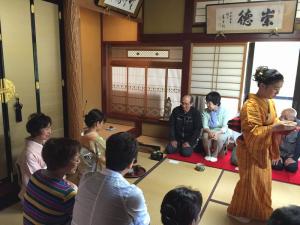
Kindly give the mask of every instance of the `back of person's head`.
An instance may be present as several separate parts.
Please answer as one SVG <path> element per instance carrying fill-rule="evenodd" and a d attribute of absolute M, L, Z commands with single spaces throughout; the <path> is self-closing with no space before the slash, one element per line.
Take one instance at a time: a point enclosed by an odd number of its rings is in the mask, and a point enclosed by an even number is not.
<path fill-rule="evenodd" d="M 104 112 L 103 114 L 100 110 L 96 109 L 92 109 L 92 110 L 88 112 L 89 113 L 85 115 L 85 119 L 84 120 L 87 127 L 91 127 L 95 125 L 97 122 L 101 123 L 104 119 Z"/>
<path fill-rule="evenodd" d="M 274 211 L 273 212 L 267 224 L 268 225 L 300 225 L 300 206 L 292 205 L 291 206 L 279 208 Z"/>
<path fill-rule="evenodd" d="M 128 167 L 134 160 L 137 156 L 137 147 L 138 147 L 136 139 L 130 133 L 124 132 L 120 132 L 110 136 L 107 140 L 106 145 L 105 157 L 106 159 L 106 167 L 111 170 L 118 171 L 122 171 Z"/>
<path fill-rule="evenodd" d="M 52 121 L 50 117 L 42 113 L 34 113 L 29 116 L 28 121 L 26 125 L 26 129 L 29 134 L 30 132 L 31 137 L 35 137 L 41 134 L 41 131 L 42 129 L 47 127 L 52 124 Z"/>
<path fill-rule="evenodd" d="M 78 141 L 67 138 L 50 138 L 44 145 L 42 151 L 42 156 L 47 166 L 47 169 L 51 171 L 57 170 L 66 167 L 69 163 L 80 150 L 81 146 L 79 142 Z"/>
<path fill-rule="evenodd" d="M 257 81 L 259 87 L 260 84 L 269 85 L 276 83 L 280 81 L 283 81 L 284 79 L 283 75 L 280 73 L 275 69 L 267 69 L 269 68 L 265 66 L 261 66 L 257 68 L 255 73 L 253 76 L 255 81 Z"/>
<path fill-rule="evenodd" d="M 166 194 L 162 202 L 160 211 L 161 213 L 161 220 L 164 225 L 191 225 L 194 220 L 196 225 L 199 221 L 199 214 L 201 209 L 202 203 L 202 196 L 200 192 L 186 187 L 180 187 L 173 189 Z"/>
<path fill-rule="evenodd" d="M 220 106 L 221 102 L 221 95 L 217 92 L 213 91 L 209 93 L 206 96 L 206 102 L 211 102 L 215 105 Z"/>
<path fill-rule="evenodd" d="M 297 112 L 294 108 L 288 108 L 284 109 L 281 113 L 280 120 L 285 120 L 294 121 L 296 120 Z"/>

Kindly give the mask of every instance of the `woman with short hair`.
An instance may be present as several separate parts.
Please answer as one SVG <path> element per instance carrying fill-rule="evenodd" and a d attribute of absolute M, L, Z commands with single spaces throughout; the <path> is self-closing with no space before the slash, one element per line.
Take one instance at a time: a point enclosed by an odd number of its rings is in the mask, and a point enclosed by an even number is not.
<path fill-rule="evenodd" d="M 46 168 L 46 165 L 43 159 L 41 154 L 43 145 L 50 137 L 52 132 L 51 127 L 52 121 L 50 117 L 42 113 L 35 113 L 30 115 L 28 121 L 26 125 L 26 129 L 30 136 L 25 139 L 25 147 L 24 149 L 18 158 L 17 162 L 17 166 L 19 167 L 21 174 L 21 190 L 18 197 L 22 200 L 26 189 L 27 184 L 32 174 L 37 170 Z"/>
<path fill-rule="evenodd" d="M 229 136 L 229 133 L 227 124 L 229 119 L 227 110 L 222 106 L 221 108 L 221 95 L 217 92 L 213 91 L 206 95 L 206 100 L 207 108 L 203 111 L 202 115 L 203 135 L 202 137 L 203 145 L 206 155 L 204 160 L 215 162 L 218 160 L 218 155 L 225 151 L 224 147 Z"/>

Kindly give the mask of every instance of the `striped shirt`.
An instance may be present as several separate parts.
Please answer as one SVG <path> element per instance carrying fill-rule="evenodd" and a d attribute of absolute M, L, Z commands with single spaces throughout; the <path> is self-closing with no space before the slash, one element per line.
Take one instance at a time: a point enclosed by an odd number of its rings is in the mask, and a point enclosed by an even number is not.
<path fill-rule="evenodd" d="M 47 176 L 42 172 L 44 170 L 39 170 L 34 173 L 29 182 L 27 186 L 26 193 L 24 197 L 24 225 L 39 224 L 53 224 L 58 225 L 67 223 L 71 220 L 72 216 L 73 207 L 75 202 L 75 198 L 76 192 L 64 179 L 51 178 Z"/>

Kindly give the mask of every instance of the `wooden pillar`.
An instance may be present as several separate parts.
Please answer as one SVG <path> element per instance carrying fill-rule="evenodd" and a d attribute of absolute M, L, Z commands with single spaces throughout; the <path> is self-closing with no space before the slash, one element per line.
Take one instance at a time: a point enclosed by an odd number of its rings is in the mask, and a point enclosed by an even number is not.
<path fill-rule="evenodd" d="M 82 95 L 81 62 L 80 39 L 80 14 L 79 7 L 76 0 L 64 0 L 63 5 L 63 12 L 65 36 L 66 70 L 66 82 L 67 94 L 68 116 L 68 123 L 69 137 L 79 140 L 82 129 L 82 124 L 83 119 L 82 110 Z"/>

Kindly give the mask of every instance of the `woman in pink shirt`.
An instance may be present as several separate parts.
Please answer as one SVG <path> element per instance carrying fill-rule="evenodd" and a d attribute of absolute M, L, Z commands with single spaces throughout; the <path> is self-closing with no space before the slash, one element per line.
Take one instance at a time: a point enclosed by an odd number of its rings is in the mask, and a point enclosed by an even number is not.
<path fill-rule="evenodd" d="M 21 190 L 19 194 L 19 198 L 23 201 L 23 196 L 25 193 L 27 184 L 32 174 L 36 171 L 40 169 L 45 169 L 46 165 L 43 159 L 41 154 L 44 143 L 50 138 L 51 134 L 51 126 L 52 122 L 50 117 L 42 113 L 34 113 L 29 116 L 29 119 L 26 125 L 26 129 L 28 133 L 31 133 L 29 137 L 25 139 L 25 147 L 23 151 L 19 157 L 17 161 L 17 165 L 19 166 L 22 178 Z"/>

